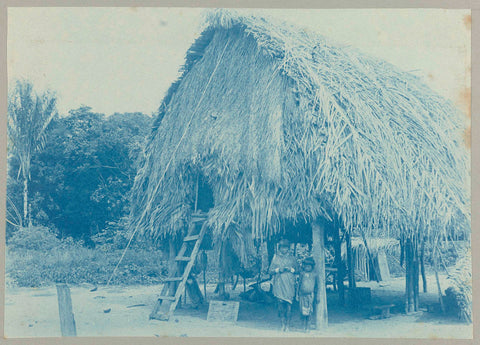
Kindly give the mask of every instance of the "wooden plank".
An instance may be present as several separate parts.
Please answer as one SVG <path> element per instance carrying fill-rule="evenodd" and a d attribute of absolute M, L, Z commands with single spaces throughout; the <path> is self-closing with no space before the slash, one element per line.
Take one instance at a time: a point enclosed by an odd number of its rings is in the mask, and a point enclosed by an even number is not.
<path fill-rule="evenodd" d="M 191 217 L 191 221 L 194 223 L 198 222 L 202 222 L 206 220 L 207 219 L 207 215 L 206 213 L 202 213 L 196 212 L 198 213 L 193 213 Z"/>
<path fill-rule="evenodd" d="M 61 331 L 62 336 L 69 337 L 73 336 L 77 336 L 74 316 L 72 308 L 72 304 L 70 291 L 69 287 L 65 284 L 56 284 L 58 302 Z"/>
<path fill-rule="evenodd" d="M 325 259 L 324 236 L 324 229 L 325 225 L 319 221 L 312 222 L 312 253 L 316 264 L 315 267 L 315 271 L 318 281 L 318 286 L 316 299 L 317 303 L 316 310 L 316 322 L 317 330 L 325 329 L 328 325 L 328 319 L 327 302 L 325 278 Z"/>
<path fill-rule="evenodd" d="M 379 310 L 388 308 L 392 308 L 396 306 L 393 304 L 387 304 L 385 305 L 376 305 L 372 307 L 375 311 L 377 309 Z"/>
<path fill-rule="evenodd" d="M 387 281 L 391 279 L 389 268 L 385 251 L 381 248 L 378 252 L 377 257 L 378 269 L 379 277 L 381 281 Z"/>
<path fill-rule="evenodd" d="M 390 317 L 390 309 L 396 306 L 393 304 L 387 304 L 385 305 L 380 305 L 374 306 L 372 307 L 372 311 L 373 315 L 369 317 L 371 320 L 386 319 Z M 376 312 L 378 311 L 379 313 Z"/>
<path fill-rule="evenodd" d="M 158 300 L 162 300 L 162 301 L 164 300 L 173 301 L 175 300 L 175 296 L 160 296 L 159 295 Z"/>
<path fill-rule="evenodd" d="M 193 235 L 189 236 L 186 236 L 183 240 L 184 242 L 188 242 L 198 240 L 199 236 L 200 235 Z"/>
<path fill-rule="evenodd" d="M 165 279 L 164 282 L 177 282 L 182 280 L 184 278 L 182 277 L 169 277 Z"/>
<path fill-rule="evenodd" d="M 237 321 L 240 302 L 236 301 L 210 301 L 209 308 L 207 316 L 207 321 L 216 322 L 225 322 L 234 323 Z"/>
<path fill-rule="evenodd" d="M 375 311 L 379 311 L 380 313 L 380 315 L 372 315 L 374 316 L 370 318 L 380 319 L 389 318 L 390 316 L 390 309 L 396 306 L 393 304 L 387 304 L 389 305 L 385 305 L 373 306 L 372 308 L 375 314 Z"/>
<path fill-rule="evenodd" d="M 175 259 L 175 261 L 183 261 L 187 262 L 191 260 L 192 259 L 191 257 L 183 256 L 177 256 Z"/>

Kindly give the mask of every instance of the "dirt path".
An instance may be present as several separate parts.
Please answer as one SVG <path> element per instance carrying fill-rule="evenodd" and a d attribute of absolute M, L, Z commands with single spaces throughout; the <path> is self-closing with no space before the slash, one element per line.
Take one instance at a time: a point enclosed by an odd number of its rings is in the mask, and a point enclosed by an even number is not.
<path fill-rule="evenodd" d="M 138 286 L 99 288 L 94 292 L 90 292 L 90 286 L 72 286 L 71 291 L 78 336 L 209 336 L 286 336 L 373 337 L 458 338 L 472 338 L 472 326 L 458 322 L 453 318 L 431 313 L 423 312 L 413 315 L 406 315 L 402 312 L 404 279 L 395 279 L 387 284 L 379 284 L 375 282 L 359 283 L 359 286 L 367 286 L 372 288 L 372 304 L 392 303 L 396 305 L 391 318 L 380 320 L 369 320 L 370 309 L 366 307 L 354 312 L 336 305 L 336 294 L 332 292 L 328 293 L 329 303 L 329 328 L 324 331 L 312 331 L 304 334 L 300 329 L 300 321 L 297 308 L 293 312 L 292 331 L 288 333 L 279 333 L 280 324 L 274 306 L 242 301 L 236 326 L 214 323 L 206 321 L 208 305 L 196 310 L 186 306 L 177 310 L 172 320 L 165 322 L 147 319 L 161 287 L 155 286 Z M 5 335 L 10 338 L 15 337 L 45 337 L 60 336 L 56 290 L 54 286 L 37 289 L 21 288 L 7 288 L 5 306 Z M 437 303 L 437 296 L 434 290 L 434 280 L 429 276 L 430 293 L 421 294 L 421 307 L 431 303 Z M 209 297 L 213 296 L 213 285 L 208 285 Z M 242 289 L 240 286 L 232 295 L 234 299 Z M 110 314 L 102 311 L 111 307 Z"/>

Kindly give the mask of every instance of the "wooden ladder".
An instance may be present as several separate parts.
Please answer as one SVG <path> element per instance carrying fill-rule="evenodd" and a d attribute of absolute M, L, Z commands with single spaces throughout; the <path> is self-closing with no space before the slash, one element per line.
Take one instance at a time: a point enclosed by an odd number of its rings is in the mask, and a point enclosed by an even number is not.
<path fill-rule="evenodd" d="M 175 268 L 166 279 L 161 293 L 149 318 L 166 321 L 172 316 L 184 291 L 187 280 L 193 267 L 203 239 L 206 229 L 206 213 L 193 213 L 187 236 L 184 237 L 182 245 L 175 259 L 176 263 Z"/>

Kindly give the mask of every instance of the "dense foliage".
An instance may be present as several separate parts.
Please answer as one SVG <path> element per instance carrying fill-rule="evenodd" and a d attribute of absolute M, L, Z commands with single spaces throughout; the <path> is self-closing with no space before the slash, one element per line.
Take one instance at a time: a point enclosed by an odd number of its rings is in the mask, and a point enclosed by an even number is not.
<path fill-rule="evenodd" d="M 128 197 L 137 169 L 136 160 L 143 147 L 143 143 L 150 130 L 152 120 L 149 116 L 139 113 L 114 114 L 108 117 L 94 112 L 88 106 L 70 111 L 68 116 L 58 118 L 51 122 L 43 151 L 33 155 L 31 165 L 30 200 L 33 224 L 45 226 L 58 231 L 60 237 L 71 237 L 82 240 L 87 244 L 93 244 L 92 237 L 122 219 L 128 208 Z M 22 204 L 21 182 L 17 178 L 20 161 L 12 155 L 9 160 L 8 193 L 8 215 L 13 218 Z M 17 229 L 10 224 L 7 230 L 7 238 Z"/>

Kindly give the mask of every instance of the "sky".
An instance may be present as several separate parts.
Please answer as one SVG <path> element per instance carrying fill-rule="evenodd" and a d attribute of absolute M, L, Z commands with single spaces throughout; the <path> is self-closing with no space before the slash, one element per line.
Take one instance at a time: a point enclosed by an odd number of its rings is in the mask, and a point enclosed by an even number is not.
<path fill-rule="evenodd" d="M 8 11 L 8 37 L 7 56 L 9 84 L 20 78 L 30 79 L 38 90 L 49 88 L 57 92 L 59 113 L 65 115 L 70 110 L 86 105 L 92 107 L 94 111 L 108 115 L 118 112 L 141 112 L 152 114 L 157 110 L 169 86 L 177 77 L 187 49 L 202 30 L 205 9 L 181 8 L 9 8 Z M 254 10 L 263 15 L 276 17 L 325 36 L 340 45 L 354 46 L 366 54 L 378 57 L 420 77 L 433 89 L 445 97 L 455 102 L 462 111 L 469 112 L 470 63 L 471 45 L 469 10 L 419 9 L 369 9 L 329 10 Z"/>

